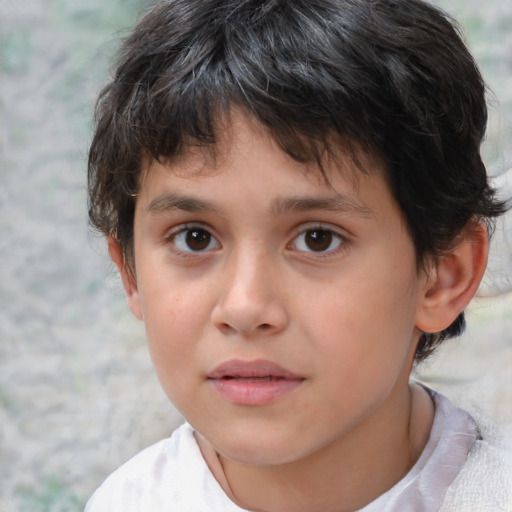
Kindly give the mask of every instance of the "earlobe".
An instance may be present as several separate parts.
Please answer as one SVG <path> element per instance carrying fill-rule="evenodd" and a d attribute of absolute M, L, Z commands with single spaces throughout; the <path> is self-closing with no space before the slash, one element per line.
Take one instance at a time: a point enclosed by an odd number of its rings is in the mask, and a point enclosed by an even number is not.
<path fill-rule="evenodd" d="M 109 236 L 108 241 L 108 247 L 109 255 L 119 271 L 128 305 L 130 310 L 135 317 L 142 321 L 143 317 L 138 291 L 136 279 L 133 273 L 125 260 L 124 254 L 118 241 L 113 236 Z"/>
<path fill-rule="evenodd" d="M 416 320 L 416 327 L 423 332 L 432 333 L 441 331 L 449 327 L 457 317 L 466 307 L 476 292 L 486 269 L 489 243 L 487 231 L 483 223 L 475 223 L 467 228 L 458 244 L 449 254 L 438 259 L 432 267 L 423 290 Z"/>

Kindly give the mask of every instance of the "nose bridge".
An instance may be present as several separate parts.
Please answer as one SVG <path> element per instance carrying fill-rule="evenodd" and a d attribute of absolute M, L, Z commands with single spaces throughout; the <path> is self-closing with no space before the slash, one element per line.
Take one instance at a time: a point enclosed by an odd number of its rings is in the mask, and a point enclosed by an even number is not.
<path fill-rule="evenodd" d="M 272 294 L 269 288 L 269 279 L 272 272 L 272 259 L 270 254 L 259 247 L 257 241 L 253 241 L 233 253 L 231 258 L 227 261 L 226 277 L 227 277 L 223 300 L 225 308 L 234 313 L 239 310 L 246 318 L 260 314 L 272 299 Z"/>
<path fill-rule="evenodd" d="M 279 271 L 277 262 L 278 257 L 262 247 L 257 240 L 252 240 L 232 252 L 231 257 L 227 259 L 221 294 L 214 312 L 214 321 L 218 327 L 225 330 L 248 333 L 256 330 L 261 331 L 276 332 L 284 327 L 287 318 L 285 306 L 279 295 L 276 280 Z"/>
<path fill-rule="evenodd" d="M 271 258 L 267 250 L 265 252 L 256 240 L 247 244 L 234 253 L 232 258 L 228 262 L 229 269 L 228 270 L 231 283 L 230 292 L 250 300 L 261 300 L 265 294 L 266 281 L 271 271 Z"/>

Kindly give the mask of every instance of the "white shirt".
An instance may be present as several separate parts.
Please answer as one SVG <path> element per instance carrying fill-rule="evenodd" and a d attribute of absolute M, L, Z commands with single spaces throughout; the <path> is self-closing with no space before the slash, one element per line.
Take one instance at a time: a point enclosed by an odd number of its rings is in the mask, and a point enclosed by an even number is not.
<path fill-rule="evenodd" d="M 215 479 L 204 459 L 195 440 L 192 427 L 186 422 L 168 438 L 157 443 L 142 451 L 109 476 L 91 498 L 86 507 L 86 512 L 248 512 L 232 502 Z M 435 407 L 435 414 L 430 437 L 419 459 L 407 475 L 388 491 L 359 511 L 362 512 L 433 512 L 439 510 L 449 487 L 465 465 L 468 454 L 479 437 L 475 423 L 469 413 L 454 407 L 445 397 L 431 391 Z"/>

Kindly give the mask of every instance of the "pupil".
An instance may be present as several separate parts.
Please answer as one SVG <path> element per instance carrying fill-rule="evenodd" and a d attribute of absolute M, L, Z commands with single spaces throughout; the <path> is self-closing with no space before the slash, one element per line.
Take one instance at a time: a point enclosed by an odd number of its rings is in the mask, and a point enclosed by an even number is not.
<path fill-rule="evenodd" d="M 332 242 L 332 232 L 325 230 L 316 230 L 314 231 L 309 231 L 306 235 L 305 241 L 309 249 L 319 252 L 324 251 L 328 249 Z"/>
<path fill-rule="evenodd" d="M 186 242 L 189 248 L 193 250 L 198 251 L 206 249 L 209 245 L 211 240 L 211 234 L 204 230 L 191 230 L 187 232 L 186 238 Z"/>

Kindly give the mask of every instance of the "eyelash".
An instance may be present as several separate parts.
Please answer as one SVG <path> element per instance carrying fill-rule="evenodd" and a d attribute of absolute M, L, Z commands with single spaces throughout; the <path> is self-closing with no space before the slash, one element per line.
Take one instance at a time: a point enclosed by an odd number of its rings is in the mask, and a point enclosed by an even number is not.
<path fill-rule="evenodd" d="M 310 224 L 312 225 L 302 226 L 287 247 L 309 257 L 322 258 L 333 256 L 338 254 L 346 249 L 347 240 L 345 236 L 329 226 L 321 224 Z M 165 236 L 165 242 L 171 245 L 174 252 L 185 257 L 192 257 L 215 251 L 221 248 L 221 244 L 208 228 L 197 224 L 186 224 L 177 227 L 172 232 Z M 316 232 L 328 236 L 327 240 L 321 237 L 309 241 L 324 243 L 328 244 L 327 248 L 316 251 L 310 247 L 304 248 L 308 242 L 307 240 L 300 241 L 300 238 Z M 205 240 L 198 237 L 196 241 L 207 245 L 203 248 L 193 250 L 188 243 L 191 241 L 183 238 L 194 233 L 206 234 L 207 239 Z M 329 248 L 333 243 L 337 245 L 333 248 Z M 302 245 L 303 248 L 298 248 L 297 245 Z"/>
<path fill-rule="evenodd" d="M 347 238 L 332 227 L 321 224 L 313 224 L 301 227 L 302 228 L 289 244 L 292 249 L 298 250 L 301 254 L 305 254 L 307 257 L 324 258 L 340 254 L 342 252 L 347 249 Z M 301 237 L 305 237 L 309 234 L 316 233 L 328 234 L 329 237 L 326 241 L 328 245 L 327 249 L 316 251 L 310 248 L 309 249 L 297 249 L 296 245 Z M 308 242 L 303 239 L 301 243 L 304 247 Z M 328 248 L 334 243 L 338 244 L 333 248 Z M 319 242 L 325 241 L 320 237 Z"/>
<path fill-rule="evenodd" d="M 210 230 L 203 226 L 195 224 L 186 224 L 178 227 L 165 237 L 165 241 L 173 247 L 174 252 L 187 257 L 197 255 L 219 249 L 221 246 L 218 240 L 211 234 Z M 203 249 L 195 250 L 190 248 L 188 244 L 189 240 L 181 240 L 179 236 L 186 236 L 195 232 L 198 233 L 206 234 L 208 238 L 206 247 Z M 201 242 L 201 241 L 198 237 L 198 241 Z M 211 246 L 213 242 L 214 247 Z"/>

